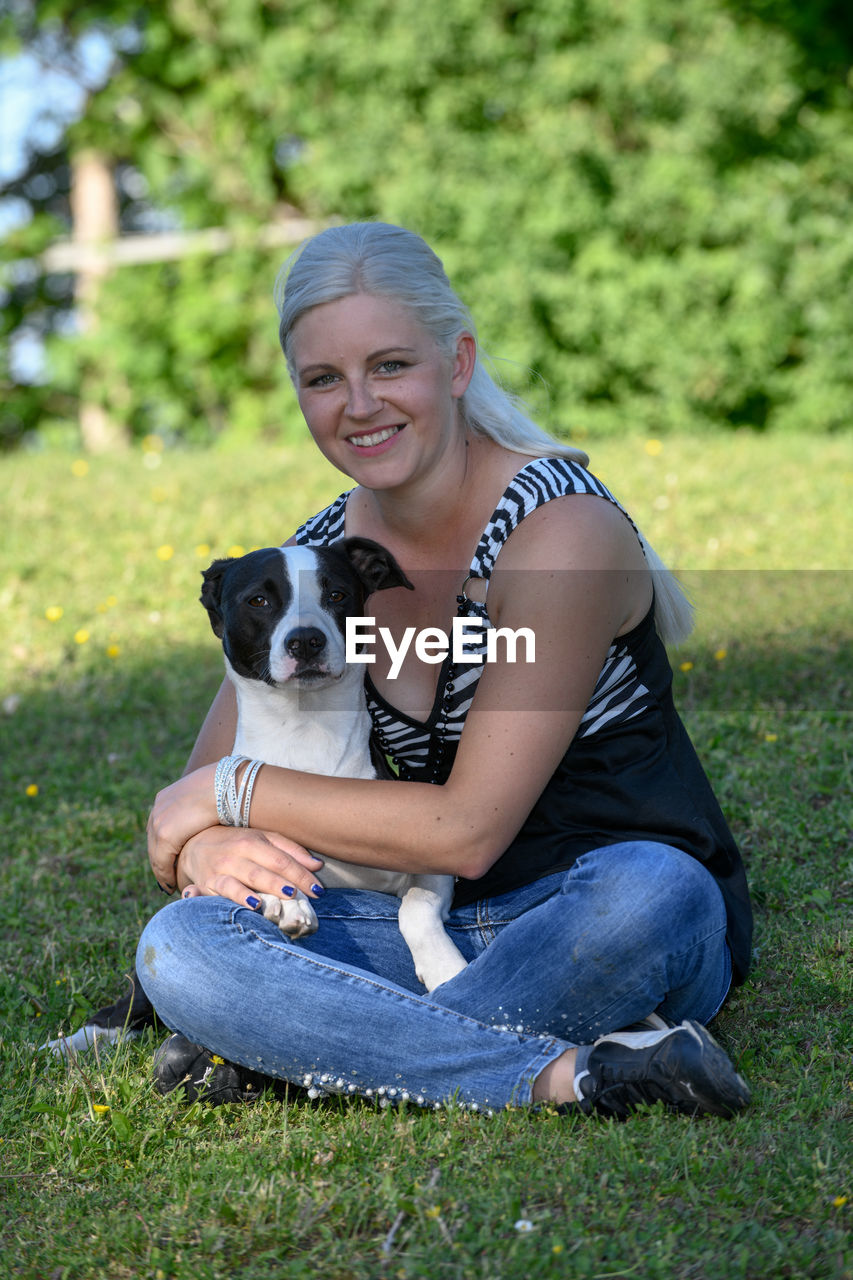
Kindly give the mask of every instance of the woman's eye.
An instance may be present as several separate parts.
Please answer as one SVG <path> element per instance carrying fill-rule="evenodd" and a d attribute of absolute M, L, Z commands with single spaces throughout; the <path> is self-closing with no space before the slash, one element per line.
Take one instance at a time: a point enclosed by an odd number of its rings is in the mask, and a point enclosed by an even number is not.
<path fill-rule="evenodd" d="M 263 608 L 267 606 L 268 602 L 264 596 L 260 595 L 256 595 L 248 600 L 248 603 L 251 608 Z"/>
<path fill-rule="evenodd" d="M 336 379 L 335 375 L 331 373 L 326 373 L 316 376 L 310 380 L 308 385 L 311 387 L 321 388 L 333 385 Z"/>
<path fill-rule="evenodd" d="M 378 367 L 380 372 L 391 374 L 396 374 L 405 368 L 404 362 L 396 359 L 390 359 L 382 362 Z"/>

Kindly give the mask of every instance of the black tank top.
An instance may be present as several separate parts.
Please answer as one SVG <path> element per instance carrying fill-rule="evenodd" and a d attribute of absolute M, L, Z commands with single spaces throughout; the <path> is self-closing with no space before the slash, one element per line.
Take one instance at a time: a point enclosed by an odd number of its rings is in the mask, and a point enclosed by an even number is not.
<path fill-rule="evenodd" d="M 740 854 L 671 697 L 672 672 L 665 649 L 654 626 L 653 607 L 637 627 L 613 640 L 587 708 L 566 753 L 514 840 L 487 873 L 477 881 L 457 879 L 454 907 L 509 891 L 546 875 L 569 868 L 584 852 L 630 840 L 658 841 L 679 848 L 701 861 L 715 878 L 725 899 L 735 982 L 742 982 L 749 968 L 753 916 Z M 453 663 L 450 653 L 440 669 L 436 697 L 427 721 L 418 721 L 392 707 L 366 678 L 366 692 L 377 741 L 403 780 L 443 783 L 448 776 L 483 665 Z M 539 458 L 525 464 L 508 485 L 482 535 L 457 601 L 459 616 L 482 620 L 481 642 L 465 644 L 469 656 L 486 650 L 485 630 L 491 627 L 486 605 L 469 599 L 464 590 L 471 578 L 489 579 L 503 543 L 524 517 L 550 499 L 577 493 L 594 494 L 620 506 L 603 484 L 577 464 L 560 458 Z M 324 545 L 344 537 L 347 492 L 297 530 L 296 541 L 303 545 Z"/>

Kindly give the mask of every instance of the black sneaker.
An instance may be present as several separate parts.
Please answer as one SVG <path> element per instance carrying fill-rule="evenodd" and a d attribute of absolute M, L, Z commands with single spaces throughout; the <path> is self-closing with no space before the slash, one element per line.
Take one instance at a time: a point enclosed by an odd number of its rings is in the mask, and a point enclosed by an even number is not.
<path fill-rule="evenodd" d="M 165 1095 L 179 1087 L 183 1088 L 185 1101 L 192 1102 L 200 1099 L 214 1105 L 235 1102 L 250 1102 L 260 1097 L 265 1086 L 273 1083 L 267 1077 L 228 1062 L 180 1034 L 173 1034 L 157 1051 L 154 1058 L 154 1084 L 158 1092 Z"/>
<path fill-rule="evenodd" d="M 588 1114 L 594 1111 L 622 1119 L 637 1107 L 662 1102 L 668 1110 L 689 1115 L 708 1114 L 730 1117 L 747 1105 L 750 1099 L 749 1088 L 729 1059 L 704 1026 L 694 1021 L 687 1021 L 678 1026 L 638 1032 L 616 1032 L 602 1037 L 589 1049 L 586 1063 L 580 1066 L 575 1081 L 575 1091 L 580 1109 Z"/>

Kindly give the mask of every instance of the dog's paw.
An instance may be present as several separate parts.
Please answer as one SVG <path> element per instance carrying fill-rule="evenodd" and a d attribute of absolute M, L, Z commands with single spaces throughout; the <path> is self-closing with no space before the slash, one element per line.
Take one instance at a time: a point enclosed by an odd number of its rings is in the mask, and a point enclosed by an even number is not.
<path fill-rule="evenodd" d="M 307 897 L 300 894 L 291 899 L 281 898 L 273 895 L 259 894 L 263 907 L 262 913 L 265 918 L 277 924 L 278 928 L 289 937 L 296 939 L 315 932 L 318 927 L 317 917 Z"/>
<path fill-rule="evenodd" d="M 416 958 L 416 971 L 418 979 L 426 988 L 428 992 L 448 981 L 467 966 L 467 962 L 458 953 L 455 957 L 450 955 L 443 957 L 432 956 Z"/>

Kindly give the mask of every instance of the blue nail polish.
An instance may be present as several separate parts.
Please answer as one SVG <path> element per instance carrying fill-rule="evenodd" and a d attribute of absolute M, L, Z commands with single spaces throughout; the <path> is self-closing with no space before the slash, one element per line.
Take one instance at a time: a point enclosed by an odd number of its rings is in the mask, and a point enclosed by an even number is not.
<path fill-rule="evenodd" d="M 318 884 L 312 884 L 311 889 L 312 893 L 316 896 L 321 896 L 325 893 L 324 887 Z"/>
<path fill-rule="evenodd" d="M 295 891 L 293 887 L 285 885 L 281 890 L 282 894 L 289 898 L 294 896 Z"/>
<path fill-rule="evenodd" d="M 252 895 L 248 895 L 246 899 L 247 904 L 252 910 L 257 910 L 261 907 L 261 901 Z"/>

